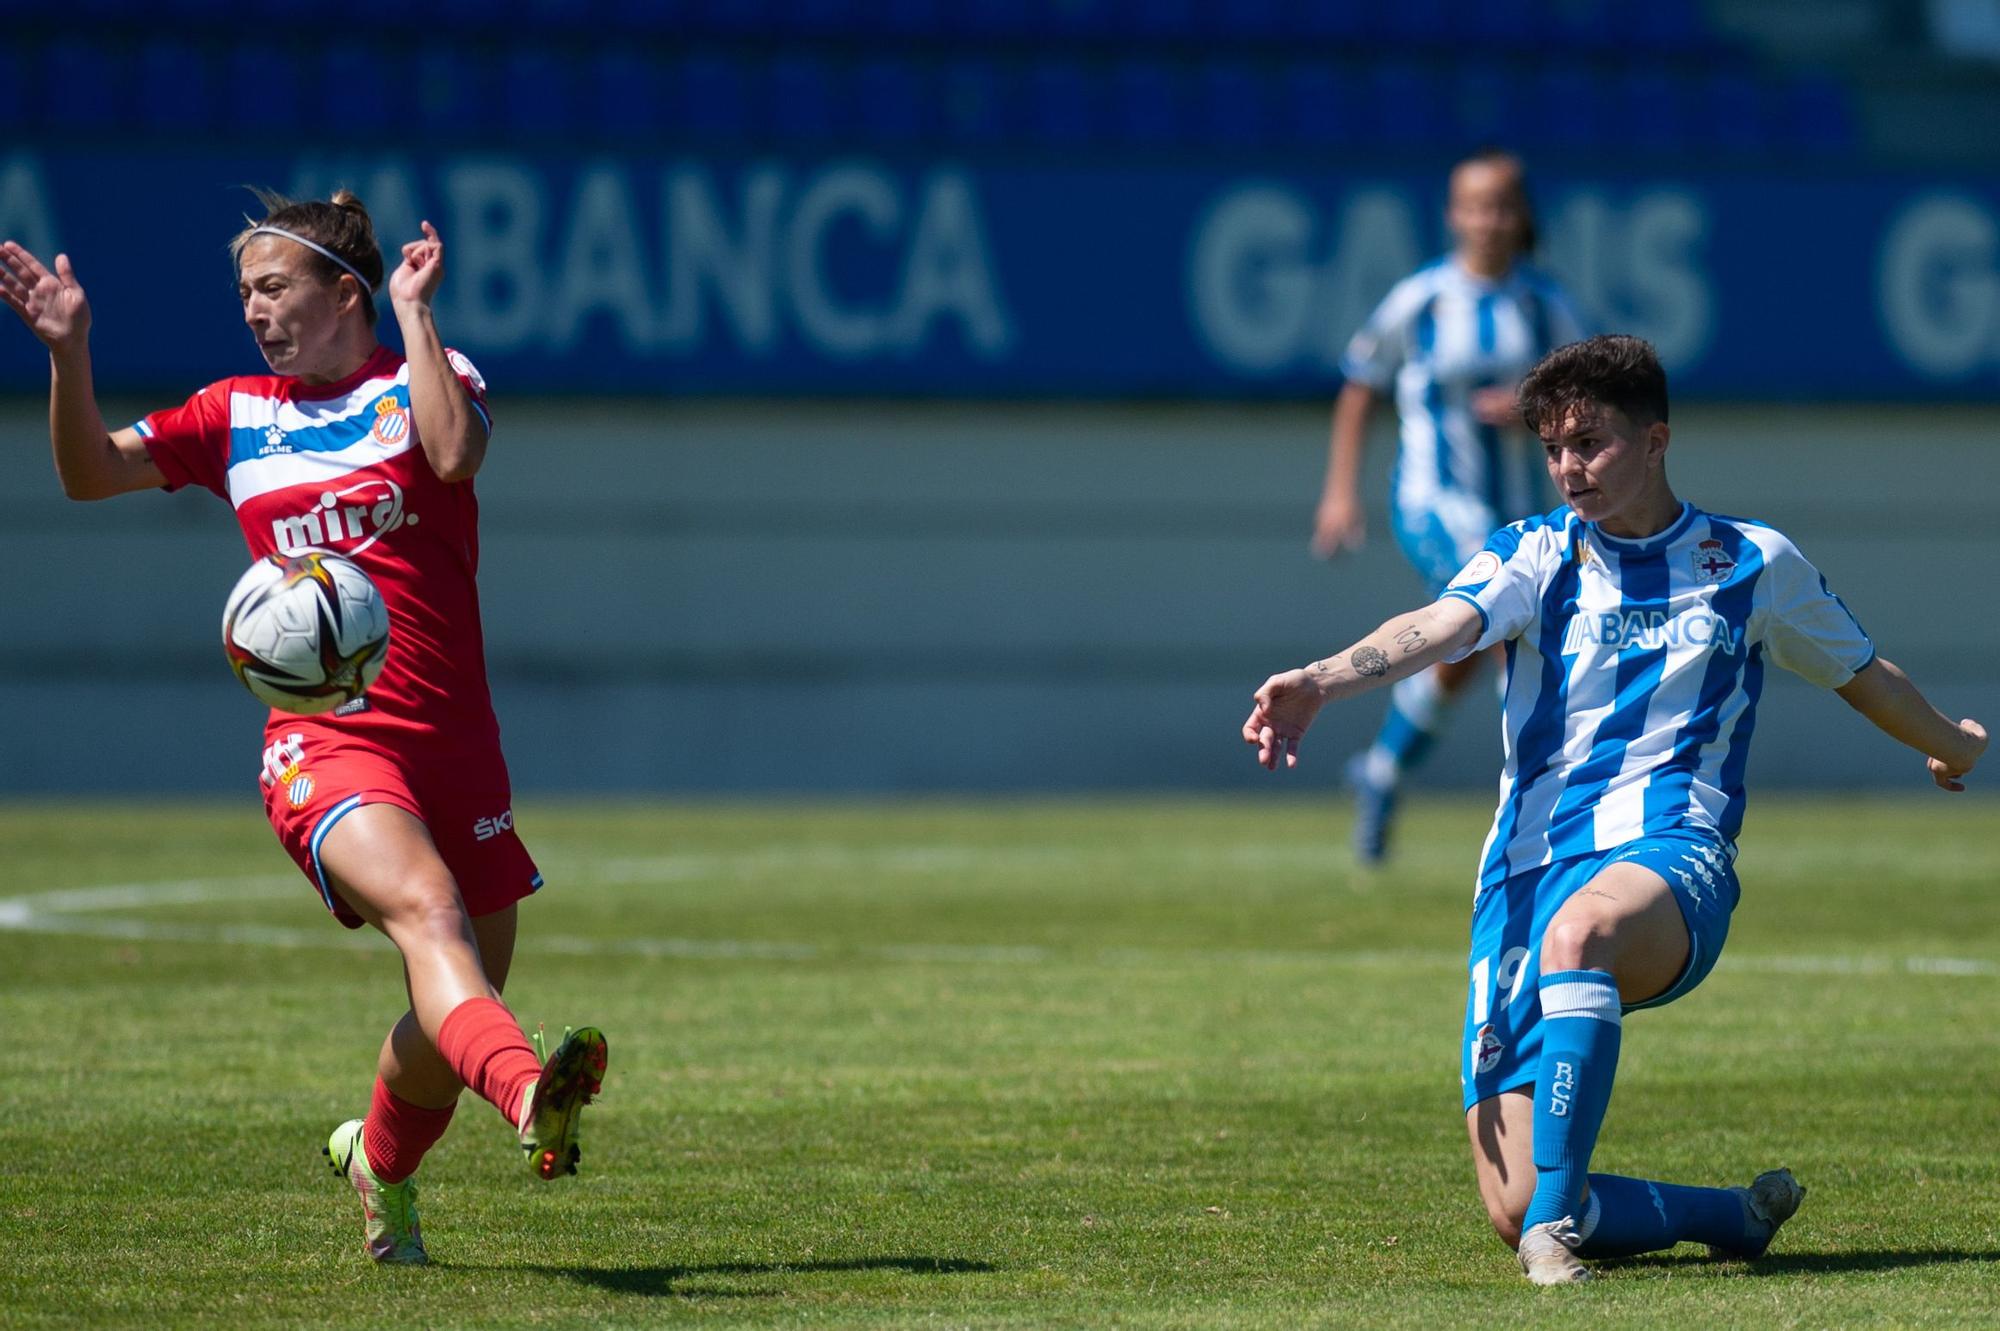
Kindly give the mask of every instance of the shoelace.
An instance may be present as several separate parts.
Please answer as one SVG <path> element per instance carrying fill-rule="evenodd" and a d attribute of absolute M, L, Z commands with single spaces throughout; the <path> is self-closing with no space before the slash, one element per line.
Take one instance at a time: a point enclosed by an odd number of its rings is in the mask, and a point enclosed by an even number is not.
<path fill-rule="evenodd" d="M 536 1031 L 529 1037 L 535 1050 L 538 1062 L 545 1065 L 550 1057 L 546 1045 L 546 1030 L 542 1023 L 538 1023 Z M 557 1042 L 557 1048 L 573 1034 L 573 1028 L 565 1025 L 562 1037 Z"/>
<path fill-rule="evenodd" d="M 546 1067 L 550 1056 L 547 1046 L 546 1027 L 538 1022 L 536 1030 L 528 1036 L 535 1053 L 537 1062 Z M 532 1086 L 524 1099 L 519 1129 L 525 1133 L 532 1110 L 534 1091 Z M 571 1036 L 574 1028 L 565 1025 L 562 1037 L 557 1042 L 557 1050 Z M 523 1149 L 528 1151 L 529 1147 L 524 1141 Z"/>

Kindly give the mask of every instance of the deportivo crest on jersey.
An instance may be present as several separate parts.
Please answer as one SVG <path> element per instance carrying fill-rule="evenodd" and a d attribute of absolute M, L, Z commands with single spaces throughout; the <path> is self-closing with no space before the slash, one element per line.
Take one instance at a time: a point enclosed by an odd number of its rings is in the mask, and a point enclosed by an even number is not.
<path fill-rule="evenodd" d="M 311 799 L 315 783 L 310 775 L 301 774 L 292 780 L 287 788 L 287 798 L 294 810 L 303 806 Z"/>
<path fill-rule="evenodd" d="M 1736 566 L 1736 562 L 1727 555 L 1723 542 L 1712 539 L 1700 541 L 1692 555 L 1694 569 L 1699 575 L 1710 581 L 1722 581 Z"/>

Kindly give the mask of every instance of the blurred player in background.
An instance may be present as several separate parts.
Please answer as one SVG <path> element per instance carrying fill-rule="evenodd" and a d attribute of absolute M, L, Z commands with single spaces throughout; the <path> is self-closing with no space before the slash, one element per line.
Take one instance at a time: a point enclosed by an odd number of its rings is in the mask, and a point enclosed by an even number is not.
<path fill-rule="evenodd" d="M 1515 406 L 1515 387 L 1529 367 L 1556 346 L 1578 340 L 1584 332 L 1573 305 L 1554 282 L 1527 263 L 1537 239 L 1522 163 L 1507 152 L 1485 151 L 1461 161 L 1451 172 L 1446 216 L 1454 251 L 1398 283 L 1354 336 L 1341 365 L 1346 381 L 1334 407 L 1329 464 L 1311 547 L 1323 559 L 1361 546 L 1367 531 L 1359 484 L 1369 417 L 1377 401 L 1393 389 L 1401 438 L 1390 503 L 1397 542 L 1435 595 L 1498 527 L 1541 510 L 1544 498 L 1539 464 Z M 1349 762 L 1347 776 L 1356 793 L 1355 851 L 1362 863 L 1379 862 L 1386 853 L 1398 785 L 1427 756 L 1452 701 L 1478 672 L 1477 657 L 1411 675 L 1392 689 L 1388 713 L 1374 744 Z"/>
<path fill-rule="evenodd" d="M 1788 1170 L 1767 1171 L 1745 1189 L 1687 1187 L 1587 1172 L 1619 1058 L 1623 1012 L 1672 1002 L 1698 985 L 1717 961 L 1740 890 L 1733 866 L 1745 802 L 1744 770 L 1766 664 L 1776 664 L 1834 692 L 1889 735 L 1925 754 L 1935 783 L 1956 792 L 1985 749 L 1987 734 L 1975 720 L 1949 721 L 1886 659 L 1791 541 L 1765 524 L 1709 514 L 1677 499 L 1667 481 L 1667 381 L 1649 345 L 1633 337 L 1602 337 L 1558 349 L 1529 373 L 1519 397 L 1566 507 L 1497 530 L 1430 607 L 1395 617 L 1343 653 L 1266 680 L 1242 732 L 1266 768 L 1296 764 L 1298 743 L 1322 705 L 1497 645 L 1505 649 L 1505 762 L 1498 811 L 1478 869 L 1460 1080 L 1479 1184 L 1491 1221 L 1537 1285 L 1590 1279 L 1580 1257 L 1622 1257 L 1698 1240 L 1725 1257 L 1760 1256 L 1804 1194 Z"/>
<path fill-rule="evenodd" d="M 430 308 L 443 274 L 443 243 L 427 221 L 387 283 L 406 355 L 378 343 L 374 324 L 384 265 L 366 209 L 346 192 L 320 202 L 260 195 L 269 214 L 233 240 L 243 318 L 273 373 L 224 379 L 126 429 L 107 430 L 93 395 L 87 299 L 66 254 L 50 270 L 13 241 L 0 243 L 0 296 L 50 349 L 53 460 L 66 495 L 81 500 L 196 483 L 232 503 L 253 556 L 334 548 L 359 563 L 378 584 L 392 619 L 392 649 L 368 695 L 322 717 L 271 713 L 260 775 L 267 813 L 282 843 L 342 925 L 376 927 L 399 947 L 409 1007 L 382 1043 L 370 1112 L 335 1129 L 325 1150 L 362 1196 L 366 1250 L 380 1263 L 424 1263 L 413 1174 L 467 1086 L 501 1110 L 539 1177 L 574 1172 L 580 1112 L 599 1088 L 607 1060 L 604 1038 L 590 1027 L 567 1036 L 545 1061 L 500 1000 L 515 945 L 518 901 L 542 882 L 512 823 L 510 786 L 487 686 L 476 588 L 477 508 L 471 483 L 486 454 L 490 431 L 484 383 L 466 358 L 442 345 Z"/>

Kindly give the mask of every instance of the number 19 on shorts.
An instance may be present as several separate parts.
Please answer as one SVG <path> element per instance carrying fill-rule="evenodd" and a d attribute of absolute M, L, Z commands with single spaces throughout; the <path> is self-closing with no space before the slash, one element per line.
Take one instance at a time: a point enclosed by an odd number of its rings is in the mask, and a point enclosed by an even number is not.
<path fill-rule="evenodd" d="M 1500 1006 L 1510 1003 L 1518 992 L 1525 974 L 1528 952 L 1527 947 L 1515 946 L 1496 957 L 1482 957 L 1472 964 L 1470 974 L 1469 1006 L 1472 1025 L 1477 1026 L 1487 1022 L 1496 999 Z"/>

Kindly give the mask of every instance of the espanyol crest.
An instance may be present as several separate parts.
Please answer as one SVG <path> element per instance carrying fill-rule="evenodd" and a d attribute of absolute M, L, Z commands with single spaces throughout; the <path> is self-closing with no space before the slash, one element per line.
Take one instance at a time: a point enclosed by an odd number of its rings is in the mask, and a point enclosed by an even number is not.
<path fill-rule="evenodd" d="M 1693 568 L 1697 575 L 1709 581 L 1719 582 L 1735 569 L 1736 563 L 1726 552 L 1723 542 L 1712 538 L 1701 541 L 1692 553 Z"/>
<path fill-rule="evenodd" d="M 408 414 L 394 396 L 390 395 L 379 399 L 375 404 L 376 417 L 372 430 L 374 436 L 381 444 L 390 445 L 403 441 L 408 432 L 409 422 Z"/>

